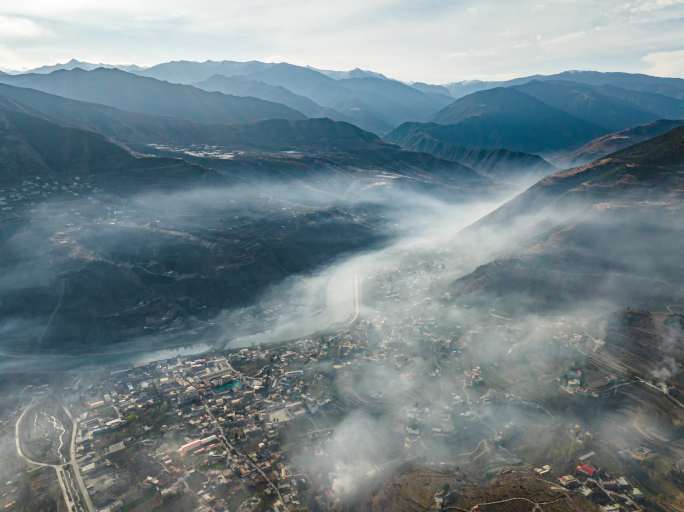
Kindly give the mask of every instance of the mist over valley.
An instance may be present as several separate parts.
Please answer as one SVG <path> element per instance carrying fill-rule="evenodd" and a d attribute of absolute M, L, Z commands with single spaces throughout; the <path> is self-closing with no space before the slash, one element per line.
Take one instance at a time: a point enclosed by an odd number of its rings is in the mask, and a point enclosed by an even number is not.
<path fill-rule="evenodd" d="M 684 507 L 684 80 L 673 76 L 606 71 L 517 72 L 514 79 L 485 78 L 444 83 L 399 80 L 382 71 L 326 65 L 309 66 L 272 60 L 175 60 L 152 65 L 95 63 L 76 59 L 0 74 L 0 458 L 0 509 L 10 511 L 83 512 L 414 511 L 677 512 Z M 32 24 L 11 24 L 0 8 L 0 25 L 16 38 Z M 674 11 L 676 2 L 655 3 L 632 12 Z"/>

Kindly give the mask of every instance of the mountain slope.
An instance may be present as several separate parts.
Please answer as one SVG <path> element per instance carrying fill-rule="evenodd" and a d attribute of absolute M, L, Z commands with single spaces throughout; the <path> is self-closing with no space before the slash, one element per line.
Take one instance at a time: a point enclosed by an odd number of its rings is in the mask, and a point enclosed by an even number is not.
<path fill-rule="evenodd" d="M 652 92 L 630 90 L 611 85 L 605 85 L 594 87 L 605 95 L 614 98 L 619 99 L 636 106 L 642 110 L 653 114 L 663 119 L 684 119 L 684 99 L 679 99 Z"/>
<path fill-rule="evenodd" d="M 126 144 L 166 143 L 183 144 L 200 143 L 202 139 L 197 132 L 206 130 L 203 125 L 171 117 L 154 116 L 125 111 L 98 104 L 69 99 L 28 88 L 23 88 L 0 84 L 0 105 L 7 109 L 25 113 L 64 126 L 92 131 L 102 134 L 118 142 Z"/>
<path fill-rule="evenodd" d="M 396 125 L 408 120 L 417 121 L 426 121 L 437 111 L 451 103 L 451 99 L 432 92 L 419 91 L 398 81 L 368 77 L 339 80 L 340 84 L 348 90 L 352 91 L 378 111 L 383 113 L 383 117 L 392 124 Z"/>
<path fill-rule="evenodd" d="M 430 192 L 451 201 L 457 198 L 465 199 L 471 194 L 488 192 L 494 190 L 494 182 L 459 162 L 437 158 L 427 153 L 404 150 L 395 145 L 384 142 L 374 134 L 364 131 L 353 125 L 321 119 L 291 122 L 275 120 L 249 125 L 234 126 L 230 138 L 224 138 L 224 151 L 232 148 L 235 152 L 225 159 L 206 156 L 201 152 L 181 152 L 182 157 L 218 171 L 227 176 L 247 180 L 276 178 L 299 182 L 307 187 L 313 183 L 328 183 L 342 177 L 350 179 L 361 187 L 406 187 Z M 158 148 L 157 153 L 164 155 L 169 154 L 168 148 Z M 170 154 L 179 154 L 175 149 Z"/>
<path fill-rule="evenodd" d="M 309 117 L 328 117 L 341 120 L 346 117 L 332 109 L 322 107 L 307 97 L 296 94 L 283 87 L 271 85 L 242 76 L 233 76 L 215 75 L 194 85 L 199 88 L 207 91 L 239 96 L 248 96 L 283 104 L 304 114 Z"/>
<path fill-rule="evenodd" d="M 286 120 L 269 120 L 255 123 L 225 127 L 221 130 L 220 139 L 222 146 L 231 149 L 246 149 L 277 150 L 281 151 L 306 149 L 312 151 L 371 149 L 382 146 L 382 142 L 376 135 L 361 129 L 349 123 L 337 122 L 327 118 L 310 119 L 290 121 Z"/>
<path fill-rule="evenodd" d="M 264 146 L 260 144 L 258 123 L 252 128 L 240 125 L 206 125 L 172 117 L 148 115 L 125 111 L 103 105 L 73 100 L 27 88 L 22 88 L 0 84 L 0 105 L 10 110 L 15 110 L 66 126 L 98 132 L 118 142 L 130 145 L 159 144 L 192 145 L 208 144 L 215 145 L 231 145 L 244 143 L 248 148 L 274 148 L 267 129 L 264 133 Z M 295 126 L 285 121 L 279 125 L 284 131 L 281 135 L 281 140 L 285 141 L 290 134 L 287 129 Z M 313 141 L 323 141 L 311 133 Z M 250 133 L 249 137 L 245 138 L 244 133 Z M 324 126 L 319 122 L 318 127 Z M 264 127 L 270 126 L 267 122 Z"/>
<path fill-rule="evenodd" d="M 550 106 L 515 89 L 507 88 L 499 88 L 472 94 L 457 100 L 434 116 L 433 122 L 449 126 L 445 130 L 453 143 L 471 147 L 486 147 L 490 148 L 503 147 L 513 150 L 528 152 L 534 152 L 558 150 L 578 146 L 606 132 L 606 130 L 591 123 L 574 117 Z"/>
<path fill-rule="evenodd" d="M 684 125 L 684 121 L 676 121 L 663 119 L 655 122 L 629 129 L 605 135 L 589 142 L 571 154 L 567 159 L 568 166 L 577 166 L 587 163 L 633 145 L 647 140 L 667 132 L 677 127 Z"/>
<path fill-rule="evenodd" d="M 525 192 L 484 219 L 483 224 L 500 219 L 510 219 L 512 215 L 524 215 L 542 207 L 572 206 L 574 202 L 581 200 L 596 201 L 617 200 L 632 203 L 653 196 L 666 200 L 674 207 L 680 208 L 684 206 L 680 201 L 684 192 L 680 187 L 684 179 L 680 168 L 684 165 L 684 127 L 678 127 L 659 136 L 611 154 L 587 165 L 560 171 L 542 180 Z"/>
<path fill-rule="evenodd" d="M 614 95 L 604 94 L 595 88 L 590 86 L 571 82 L 553 81 L 540 81 L 536 80 L 514 88 L 550 106 L 566 112 L 574 117 L 612 131 L 624 129 L 654 121 L 663 116 L 655 113 L 646 111 Z"/>
<path fill-rule="evenodd" d="M 258 70 L 247 75 L 250 79 L 260 81 L 271 85 L 284 87 L 293 92 L 310 98 L 322 105 L 326 105 L 338 96 L 352 98 L 352 94 L 343 87 L 338 81 L 312 69 L 284 63 L 279 63 Z M 318 98 L 324 98 L 327 102 L 321 102 Z"/>
<path fill-rule="evenodd" d="M 426 123 L 405 123 L 386 136 L 387 141 L 397 144 L 406 150 L 425 152 L 442 159 L 455 161 L 472 168 L 483 174 L 497 179 L 512 180 L 524 176 L 547 174 L 553 170 L 553 166 L 537 155 L 504 149 L 470 148 L 451 143 L 448 138 L 439 138 L 449 134 L 441 125 Z"/>
<path fill-rule="evenodd" d="M 676 304 L 684 298 L 680 283 L 684 282 L 684 264 L 681 258 L 684 247 L 684 128 L 680 127 L 655 138 L 628 148 L 585 166 L 559 172 L 544 179 L 470 228 L 467 233 L 478 238 L 487 233 L 518 233 L 507 250 L 454 283 L 452 291 L 457 300 L 484 302 L 503 311 L 537 311 L 571 307 L 580 309 L 601 302 L 601 308 L 616 309 L 627 307 L 662 310 L 669 304 Z"/>
<path fill-rule="evenodd" d="M 242 123 L 274 118 L 295 119 L 304 119 L 303 114 L 283 105 L 252 98 L 246 98 L 208 92 L 189 86 L 166 83 L 155 79 L 142 77 L 118 70 L 98 68 L 92 71 L 85 71 L 78 69 L 67 71 L 58 71 L 44 75 L 40 74 L 8 76 L 0 77 L 1 82 L 17 86 L 31 88 L 72 99 L 101 104 L 128 111 L 161 116 L 170 116 L 202 123 Z"/>
<path fill-rule="evenodd" d="M 0 108 L 0 165 L 3 171 L 0 175 L 0 187 L 15 187 L 26 179 L 39 177 L 59 182 L 71 181 L 76 177 L 112 190 L 139 189 L 147 184 L 166 189 L 181 184 L 196 184 L 211 174 L 200 167 L 175 159 L 139 158 L 98 134 L 75 128 L 67 128 L 20 112 Z"/>
<path fill-rule="evenodd" d="M 62 179 L 89 172 L 96 166 L 118 171 L 135 160 L 127 151 L 109 142 L 101 136 L 72 128 L 62 128 L 42 120 L 17 112 L 1 109 L 0 114 L 0 160 L 3 172 L 0 177 L 3 186 L 20 183 L 28 175 L 41 175 Z"/>

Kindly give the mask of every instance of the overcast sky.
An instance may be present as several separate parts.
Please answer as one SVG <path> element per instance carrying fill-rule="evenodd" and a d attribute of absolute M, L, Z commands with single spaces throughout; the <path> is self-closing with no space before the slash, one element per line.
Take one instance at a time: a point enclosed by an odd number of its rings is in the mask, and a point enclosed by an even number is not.
<path fill-rule="evenodd" d="M 332 69 L 365 68 L 375 70 L 405 81 L 445 82 L 466 79 L 498 79 L 534 73 L 549 73 L 567 69 L 621 70 L 684 77 L 684 0 L 340 0 L 192 0 L 0 0 L 0 68 L 22 69 L 69 60 L 73 58 L 95 62 L 148 65 L 169 60 L 250 60 L 281 61 Z"/>

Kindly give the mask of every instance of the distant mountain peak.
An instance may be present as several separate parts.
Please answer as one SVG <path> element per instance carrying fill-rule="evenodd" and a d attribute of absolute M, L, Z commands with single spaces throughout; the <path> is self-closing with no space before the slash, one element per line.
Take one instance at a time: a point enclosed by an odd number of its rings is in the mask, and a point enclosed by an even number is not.
<path fill-rule="evenodd" d="M 28 74 L 34 73 L 37 74 L 46 74 L 61 70 L 67 70 L 80 69 L 88 71 L 93 70 L 98 68 L 119 69 L 130 72 L 140 72 L 143 68 L 136 65 L 114 65 L 103 63 L 93 63 L 79 60 L 75 58 L 73 58 L 63 63 L 57 63 L 53 65 L 46 65 L 24 72 Z"/>
<path fill-rule="evenodd" d="M 380 73 L 356 67 L 350 70 L 346 71 L 322 69 L 312 67 L 308 67 L 331 78 L 338 80 L 352 78 L 374 78 L 388 80 L 388 77 Z"/>

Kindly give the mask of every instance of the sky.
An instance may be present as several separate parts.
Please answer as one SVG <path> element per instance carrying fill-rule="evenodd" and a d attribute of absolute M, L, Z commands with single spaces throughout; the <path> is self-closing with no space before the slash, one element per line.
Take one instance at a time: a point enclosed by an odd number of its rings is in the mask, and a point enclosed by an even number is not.
<path fill-rule="evenodd" d="M 97 63 L 150 65 L 171 60 L 245 60 L 282 61 L 328 69 L 367 68 L 401 80 L 440 83 L 471 79 L 504 79 L 536 73 L 551 73 L 569 69 L 640 72 L 664 76 L 684 77 L 684 0 L 345 0 L 339 3 L 322 0 L 117 0 L 0 0 L 0 69 L 19 70 L 76 59 Z"/>

